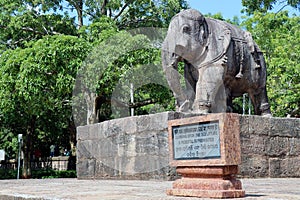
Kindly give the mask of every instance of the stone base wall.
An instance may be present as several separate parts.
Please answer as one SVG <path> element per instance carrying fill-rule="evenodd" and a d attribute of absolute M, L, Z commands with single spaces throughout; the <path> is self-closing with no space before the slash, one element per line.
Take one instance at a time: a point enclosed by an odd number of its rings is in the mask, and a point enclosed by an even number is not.
<path fill-rule="evenodd" d="M 138 116 L 112 120 L 100 123 L 77 128 L 77 177 L 80 179 L 151 179 L 172 180 L 177 177 L 174 168 L 169 166 L 169 151 L 167 125 L 168 120 L 178 119 L 193 116 L 181 113 L 173 112 L 165 112 L 151 115 Z M 282 118 L 265 118 L 258 116 L 240 116 L 240 128 L 242 159 L 240 170 L 242 177 L 300 177 L 300 119 Z"/>
<path fill-rule="evenodd" d="M 300 177 L 300 119 L 292 118 L 266 118 L 258 116 L 240 116 L 240 133 L 242 157 L 242 163 L 240 167 L 240 172 L 243 177 Z"/>

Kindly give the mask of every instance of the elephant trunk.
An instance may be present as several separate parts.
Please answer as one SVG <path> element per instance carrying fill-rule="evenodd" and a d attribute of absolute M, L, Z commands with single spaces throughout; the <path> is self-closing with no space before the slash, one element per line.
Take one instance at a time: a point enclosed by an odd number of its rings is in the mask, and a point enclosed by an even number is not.
<path fill-rule="evenodd" d="M 166 76 L 166 78 L 170 88 L 171 89 L 176 100 L 176 106 L 178 111 L 185 111 L 189 108 L 188 101 L 189 103 L 187 96 L 181 86 L 180 80 L 180 76 L 181 76 L 178 71 L 178 63 L 182 58 L 173 52 L 170 52 L 165 42 L 163 46 L 162 53 L 162 63 L 164 72 Z"/>

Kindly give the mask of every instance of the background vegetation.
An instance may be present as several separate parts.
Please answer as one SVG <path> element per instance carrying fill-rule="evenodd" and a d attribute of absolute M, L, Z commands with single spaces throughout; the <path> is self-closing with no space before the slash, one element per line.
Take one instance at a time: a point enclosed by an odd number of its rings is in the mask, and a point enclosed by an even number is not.
<path fill-rule="evenodd" d="M 117 42 L 126 54 L 120 55 L 111 63 L 107 62 L 105 71 L 93 86 L 96 90 L 92 93 L 85 94 L 86 103 L 92 105 L 96 102 L 95 107 L 85 111 L 97 111 L 97 115 L 91 116 L 87 115 L 87 123 L 93 123 L 118 117 L 111 112 L 111 99 L 113 90 L 120 79 L 126 77 L 131 68 L 154 63 L 160 63 L 160 49 L 146 48 L 128 52 L 125 46 L 137 44 L 148 47 L 150 39 L 146 36 L 138 33 L 133 38 L 125 31 L 140 27 L 167 27 L 172 17 L 182 9 L 189 7 L 185 0 L 162 0 L 158 1 L 140 0 L 76 0 L 1 0 L 0 5 L 0 149 L 5 149 L 7 159 L 16 158 L 18 141 L 17 134 L 23 134 L 24 169 L 22 174 L 25 179 L 34 176 L 28 164 L 34 151 L 38 149 L 42 152 L 42 156 L 49 156 L 49 147 L 52 143 L 63 148 L 72 149 L 76 144 L 76 129 L 74 119 L 72 115 L 72 93 L 75 83 L 76 76 L 87 57 L 94 47 L 106 41 L 114 35 L 118 35 Z M 274 116 L 284 117 L 288 115 L 294 117 L 300 117 L 300 95 L 300 62 L 300 17 L 296 15 L 290 15 L 285 11 L 274 13 L 270 12 L 277 0 L 242 0 L 245 16 L 242 20 L 237 18 L 231 19 L 224 19 L 220 13 L 210 16 L 220 19 L 229 21 L 250 31 L 266 56 L 268 67 L 268 80 L 267 85 L 272 111 Z M 135 90 L 135 103 L 121 101 L 128 108 L 135 108 L 135 114 L 144 114 L 174 109 L 174 100 L 169 90 L 156 84 L 148 84 Z M 286 0 L 285 4 L 299 10 L 300 1 L 294 0 Z M 110 55 L 110 48 L 101 49 L 102 55 Z M 241 112 L 240 100 L 235 110 Z"/>

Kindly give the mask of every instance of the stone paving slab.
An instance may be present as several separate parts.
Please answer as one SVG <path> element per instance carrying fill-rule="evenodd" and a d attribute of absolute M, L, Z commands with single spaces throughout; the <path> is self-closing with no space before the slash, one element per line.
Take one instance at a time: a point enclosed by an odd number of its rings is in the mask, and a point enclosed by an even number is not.
<path fill-rule="evenodd" d="M 149 181 L 127 180 L 89 180 L 67 179 L 32 179 L 22 180 L 0 180 L 0 200 L 66 200 L 134 200 L 138 199 L 147 200 L 199 200 L 199 198 L 179 197 L 167 196 L 165 191 L 173 186 L 171 181 Z M 287 178 L 282 178 L 278 179 L 242 179 L 243 187 L 247 195 L 244 199 L 248 200 L 252 199 L 267 200 L 300 200 L 300 178 L 291 179 Z"/>

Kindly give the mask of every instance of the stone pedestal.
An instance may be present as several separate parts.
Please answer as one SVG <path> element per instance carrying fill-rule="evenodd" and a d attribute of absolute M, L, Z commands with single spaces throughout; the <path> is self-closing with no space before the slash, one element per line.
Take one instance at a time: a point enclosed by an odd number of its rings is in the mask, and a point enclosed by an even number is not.
<path fill-rule="evenodd" d="M 209 198 L 237 198 L 246 196 L 240 181 L 235 178 L 238 173 L 238 165 L 241 161 L 241 155 L 239 135 L 239 119 L 237 114 L 211 114 L 209 115 L 169 121 L 169 139 L 171 159 L 171 165 L 176 167 L 177 173 L 182 175 L 182 178 L 175 181 L 172 189 L 167 190 L 167 195 Z"/>

